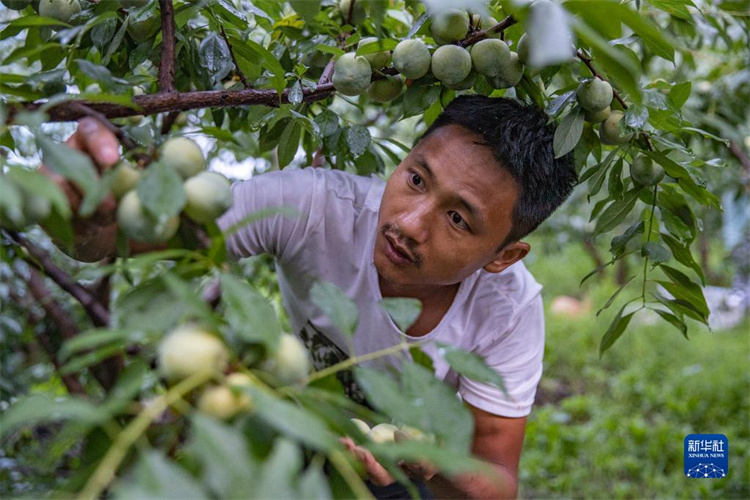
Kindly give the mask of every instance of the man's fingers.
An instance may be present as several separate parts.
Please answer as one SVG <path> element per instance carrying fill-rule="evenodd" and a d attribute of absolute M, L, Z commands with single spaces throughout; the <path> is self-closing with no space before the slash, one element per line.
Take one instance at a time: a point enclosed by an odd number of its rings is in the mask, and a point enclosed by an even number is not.
<path fill-rule="evenodd" d="M 101 169 L 106 170 L 115 165 L 120 160 L 119 143 L 116 136 L 97 120 L 91 117 L 87 117 L 80 120 L 78 129 L 71 139 L 68 143 L 69 146 L 80 149 L 84 152 L 88 154 Z"/>
<path fill-rule="evenodd" d="M 370 451 L 365 448 L 356 445 L 350 437 L 339 438 L 339 442 L 345 446 L 364 466 L 367 474 L 371 482 L 378 486 L 386 486 L 396 481 L 391 474 L 377 461 Z"/>

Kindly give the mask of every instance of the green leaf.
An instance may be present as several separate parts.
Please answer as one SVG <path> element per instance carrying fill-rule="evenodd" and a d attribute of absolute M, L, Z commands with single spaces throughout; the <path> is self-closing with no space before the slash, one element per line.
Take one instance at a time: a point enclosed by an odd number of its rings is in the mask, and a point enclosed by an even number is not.
<path fill-rule="evenodd" d="M 216 32 L 209 32 L 202 41 L 199 48 L 199 56 L 201 64 L 208 72 L 214 85 L 224 79 L 234 67 L 229 49 L 224 39 Z"/>
<path fill-rule="evenodd" d="M 77 59 L 76 62 L 80 71 L 96 82 L 100 84 L 105 90 L 109 90 L 116 93 L 118 92 L 122 92 L 130 88 L 130 83 L 126 80 L 114 76 L 107 67 L 95 64 L 85 59 Z"/>
<path fill-rule="evenodd" d="M 6 23 L 9 26 L 24 28 L 48 26 L 53 27 L 58 27 L 62 26 L 67 27 L 72 27 L 71 25 L 55 19 L 47 17 L 30 15 L 31 16 L 23 16 Z"/>
<path fill-rule="evenodd" d="M 390 316 L 402 332 L 406 332 L 409 328 L 418 318 L 422 310 L 422 303 L 418 299 L 410 298 L 392 298 L 388 297 L 381 300 L 380 305 Z"/>
<path fill-rule="evenodd" d="M 115 498 L 124 500 L 134 498 L 192 499 L 201 500 L 209 498 L 199 482 L 175 463 L 169 460 L 160 451 L 147 451 L 141 455 L 133 474 L 115 484 L 114 488 Z"/>
<path fill-rule="evenodd" d="M 350 299 L 342 290 L 332 283 L 319 281 L 314 284 L 310 292 L 310 297 L 313 303 L 322 310 L 340 332 L 352 338 L 356 332 L 359 317 L 359 313 L 355 302 Z"/>
<path fill-rule="evenodd" d="M 642 248 L 641 255 L 649 259 L 656 264 L 660 264 L 669 260 L 670 258 L 670 253 L 668 249 L 656 242 L 646 242 Z"/>
<path fill-rule="evenodd" d="M 107 193 L 100 181 L 93 163 L 88 155 L 52 140 L 40 133 L 35 135 L 37 143 L 42 152 L 44 164 L 53 171 L 70 180 L 85 193 L 79 212 L 83 218 L 92 215 L 99 203 L 103 200 Z"/>
<path fill-rule="evenodd" d="M 117 298 L 113 308 L 113 324 L 119 328 L 163 333 L 173 327 L 183 319 L 189 316 L 191 312 L 188 306 L 181 302 L 168 290 L 166 284 L 159 278 L 139 283 Z"/>
<path fill-rule="evenodd" d="M 689 6 L 696 7 L 691 0 L 648 0 L 649 3 L 655 7 L 681 19 L 690 20 L 692 17 L 687 7 Z"/>
<path fill-rule="evenodd" d="M 676 316 L 672 314 L 662 310 L 654 309 L 657 314 L 665 320 L 677 328 L 683 335 L 688 340 L 687 327 L 683 320 Z"/>
<path fill-rule="evenodd" d="M 689 97 L 691 93 L 692 82 L 688 81 L 674 85 L 670 91 L 668 97 L 668 99 L 672 104 L 675 108 L 680 109 L 685 103 Z"/>
<path fill-rule="evenodd" d="M 363 44 L 357 48 L 356 53 L 357 56 L 376 53 L 378 52 L 392 50 L 398 45 L 399 41 L 395 39 L 379 39 Z"/>
<path fill-rule="evenodd" d="M 475 381 L 495 386 L 507 394 L 502 376 L 487 365 L 484 359 L 477 355 L 454 347 L 443 343 L 438 343 L 440 353 L 455 372 Z"/>
<path fill-rule="evenodd" d="M 704 130 L 692 127 L 681 127 L 683 128 L 680 130 L 694 132 L 699 134 L 705 138 L 709 138 L 726 146 L 729 147 L 730 141 L 728 140 L 710 133 Z"/>
<path fill-rule="evenodd" d="M 238 498 L 245 495 L 254 488 L 257 468 L 249 452 L 245 438 L 241 431 L 202 414 L 198 412 L 194 412 L 191 417 L 192 425 L 191 439 L 186 449 L 188 453 L 194 456 L 202 465 L 201 478 L 219 498 Z"/>
<path fill-rule="evenodd" d="M 347 144 L 352 155 L 356 158 L 363 154 L 366 151 L 370 144 L 372 139 L 369 131 L 365 126 L 359 125 L 354 125 L 346 129 L 346 136 Z"/>
<path fill-rule="evenodd" d="M 625 4 L 615 4 L 615 10 L 621 17 L 622 21 L 630 27 L 635 33 L 639 35 L 649 49 L 657 56 L 672 62 L 674 62 L 674 44 L 667 39 L 664 34 L 666 31 L 659 28 L 649 17 L 641 15 Z M 607 12 L 608 16 L 613 11 L 608 8 Z M 602 2 L 607 4 L 614 5 L 610 2 Z"/>
<path fill-rule="evenodd" d="M 637 275 L 634 275 L 627 279 L 626 282 L 621 285 L 614 294 L 612 294 L 605 304 L 597 311 L 596 316 L 598 317 L 603 311 L 607 309 L 611 306 L 622 291 L 634 280 Z"/>
<path fill-rule="evenodd" d="M 658 294 L 655 294 L 656 300 L 666 307 L 671 311 L 679 318 L 686 316 L 702 323 L 707 324 L 707 318 L 691 304 L 681 299 L 672 299 L 664 297 Z"/>
<path fill-rule="evenodd" d="M 613 201 L 601 215 L 597 220 L 594 233 L 599 234 L 612 230 L 619 225 L 632 210 L 638 198 L 640 188 L 636 188 L 627 192 L 624 196 L 622 200 Z"/>
<path fill-rule="evenodd" d="M 600 344 L 600 356 L 616 342 L 625 330 L 630 321 L 635 313 L 630 313 L 625 316 L 622 315 L 627 304 L 626 304 L 619 311 L 611 323 L 607 331 L 603 337 Z"/>
<path fill-rule="evenodd" d="M 257 414 L 270 426 L 289 438 L 299 441 L 317 450 L 324 451 L 330 450 L 336 446 L 336 442 L 329 432 L 324 422 L 316 415 L 289 402 L 277 398 L 255 387 L 250 386 L 241 388 L 250 394 L 256 404 Z"/>
<path fill-rule="evenodd" d="M 709 314 L 709 310 L 702 290 L 700 286 L 691 280 L 688 276 L 674 268 L 664 265 L 659 267 L 677 287 L 664 287 L 676 298 L 685 300 L 690 303 L 707 318 Z M 678 293 L 673 293 L 672 289 L 677 290 L 679 288 Z M 665 282 L 658 282 L 662 284 Z"/>
<path fill-rule="evenodd" d="M 181 176 L 172 168 L 160 162 L 152 162 L 144 172 L 137 186 L 138 197 L 148 213 L 158 220 L 171 217 L 180 213 L 186 202 L 186 197 Z"/>
<path fill-rule="evenodd" d="M 580 140 L 583 131 L 584 123 L 584 116 L 579 107 L 575 107 L 562 121 L 555 131 L 553 142 L 553 146 L 555 158 L 559 158 L 573 150 Z"/>
<path fill-rule="evenodd" d="M 328 137 L 337 131 L 339 127 L 339 117 L 335 113 L 328 109 L 315 116 L 314 121 L 318 127 L 320 137 Z"/>
<path fill-rule="evenodd" d="M 278 59 L 270 52 L 266 48 L 251 40 L 246 40 L 244 43 L 245 48 L 251 51 L 255 54 L 256 58 L 263 61 L 263 67 L 269 69 L 272 75 L 270 82 L 277 91 L 279 96 L 281 96 L 286 83 L 285 76 L 286 72 Z"/>
<path fill-rule="evenodd" d="M 442 472 L 449 474 L 475 473 L 491 475 L 495 475 L 487 462 L 481 461 L 466 454 L 450 449 L 442 448 L 430 443 L 414 441 L 407 441 L 398 443 L 376 444 L 368 444 L 367 447 L 378 459 L 391 462 L 417 462 L 425 460 Z"/>
<path fill-rule="evenodd" d="M 276 348 L 281 331 L 281 327 L 275 312 L 268 300 L 244 281 L 228 273 L 222 273 L 220 279 L 222 294 L 221 301 L 224 307 L 224 313 L 227 321 L 241 339 L 251 343 L 261 343 L 270 351 Z"/>
<path fill-rule="evenodd" d="M 65 360 L 75 353 L 90 349 L 94 349 L 104 345 L 115 343 L 120 343 L 124 344 L 126 341 L 137 342 L 145 337 L 142 332 L 124 329 L 97 328 L 83 332 L 72 338 L 64 342 L 59 355 L 61 360 Z"/>
<path fill-rule="evenodd" d="M 667 245 L 677 261 L 686 266 L 694 270 L 700 279 L 702 284 L 705 285 L 705 277 L 703 271 L 700 266 L 694 259 L 688 243 L 682 243 L 670 235 L 662 233 L 661 236 L 663 240 Z"/>
<path fill-rule="evenodd" d="M 288 440 L 281 438 L 275 440 L 274 448 L 266 459 L 259 475 L 259 480 L 254 486 L 253 491 L 255 498 L 281 499 L 286 498 L 301 498 L 295 487 L 298 475 L 302 467 L 302 454 L 298 446 Z M 308 492 L 302 492 L 301 497 L 308 497 Z"/>
<path fill-rule="evenodd" d="M 282 168 L 288 165 L 294 158 L 298 150 L 302 131 L 302 128 L 300 124 L 297 120 L 291 119 L 287 124 L 280 137 L 278 147 L 278 158 L 279 168 Z"/>
<path fill-rule="evenodd" d="M 65 219 L 69 219 L 71 215 L 71 209 L 67 198 L 60 187 L 47 177 L 35 170 L 29 170 L 25 168 L 9 168 L 6 175 L 27 192 L 34 194 L 50 201 L 55 210 Z"/>
<path fill-rule="evenodd" d="M 0 438 L 15 428 L 22 425 L 29 427 L 45 421 L 72 420 L 80 424 L 95 425 L 102 423 L 110 417 L 103 410 L 93 403 L 83 399 L 75 398 L 60 398 L 45 394 L 39 394 L 27 397 L 21 397 L 6 410 L 0 418 Z"/>
<path fill-rule="evenodd" d="M 321 0 L 290 0 L 290 4 L 295 11 L 303 18 L 308 22 L 312 22 L 320 10 Z"/>
<path fill-rule="evenodd" d="M 642 129 L 648 121 L 649 115 L 648 108 L 642 105 L 634 104 L 629 107 L 625 112 L 623 120 L 628 127 L 635 129 Z"/>
<path fill-rule="evenodd" d="M 435 103 L 439 99 L 441 92 L 440 86 L 414 84 L 408 88 L 403 97 L 404 114 L 403 117 L 404 118 L 421 114 Z"/>

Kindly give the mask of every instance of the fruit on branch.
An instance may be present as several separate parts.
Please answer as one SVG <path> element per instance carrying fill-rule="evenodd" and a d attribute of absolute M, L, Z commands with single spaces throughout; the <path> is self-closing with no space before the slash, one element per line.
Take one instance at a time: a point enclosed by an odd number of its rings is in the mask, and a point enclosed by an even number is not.
<path fill-rule="evenodd" d="M 482 30 L 486 30 L 498 24 L 498 21 L 494 17 L 476 14 L 472 14 L 472 24 L 476 27 Z M 487 36 L 493 38 L 499 38 L 501 33 L 492 33 Z"/>
<path fill-rule="evenodd" d="M 417 79 L 427 74 L 430 68 L 431 62 L 431 56 L 428 48 L 422 41 L 414 39 L 408 39 L 400 42 L 393 51 L 392 58 L 394 67 L 406 78 L 413 79 Z"/>
<path fill-rule="evenodd" d="M 218 376 L 226 367 L 229 356 L 228 350 L 220 339 L 206 330 L 192 323 L 179 326 L 166 335 L 159 345 L 158 352 L 158 365 L 161 372 L 168 380 L 175 381 L 183 379 L 199 373 L 204 373 Z"/>
<path fill-rule="evenodd" d="M 604 144 L 615 145 L 623 144 L 628 142 L 632 139 L 633 134 L 622 130 L 620 126 L 620 122 L 624 116 L 624 112 L 617 110 L 611 112 L 609 116 L 600 124 L 600 139 Z"/>
<path fill-rule="evenodd" d="M 186 203 L 184 210 L 188 216 L 199 223 L 206 224 L 213 222 L 232 205 L 232 194 L 230 181 L 220 173 L 204 171 L 186 180 L 183 185 L 186 196 Z"/>
<path fill-rule="evenodd" d="M 366 435 L 371 431 L 370 427 L 367 423 L 360 419 L 354 418 L 350 418 L 351 422 L 357 427 L 362 434 Z"/>
<path fill-rule="evenodd" d="M 136 241 L 150 243 L 164 243 L 175 235 L 179 227 L 179 219 L 177 215 L 161 220 L 157 220 L 146 212 L 137 194 L 137 190 L 133 189 L 124 195 L 120 201 L 117 210 L 117 220 L 120 228 L 126 236 Z"/>
<path fill-rule="evenodd" d="M 463 80 L 455 84 L 449 84 L 443 83 L 448 88 L 454 90 L 465 90 L 469 89 L 474 85 L 477 75 L 476 71 L 471 71 L 467 77 Z"/>
<path fill-rule="evenodd" d="M 650 157 L 640 154 L 633 159 L 633 161 L 630 166 L 630 174 L 632 179 L 637 183 L 644 186 L 654 186 L 660 182 L 665 176 L 665 170 L 659 165 L 654 163 Z"/>
<path fill-rule="evenodd" d="M 594 112 L 602 110 L 609 106 L 613 98 L 613 89 L 609 83 L 598 78 L 594 78 L 580 83 L 577 89 L 577 99 L 583 109 L 587 111 Z"/>
<path fill-rule="evenodd" d="M 472 58 L 469 52 L 464 48 L 454 45 L 445 45 L 436 49 L 432 57 L 431 66 L 432 74 L 439 80 L 445 84 L 454 85 L 462 81 L 469 76 L 472 68 Z"/>
<path fill-rule="evenodd" d="M 206 163 L 203 154 L 199 146 L 193 141 L 187 138 L 181 137 L 169 138 L 162 146 L 160 153 L 160 158 L 161 162 L 169 167 L 173 168 L 185 179 L 193 176 L 206 169 Z"/>
<path fill-rule="evenodd" d="M 115 168 L 112 175 L 111 184 L 111 190 L 114 196 L 119 200 L 128 192 L 135 188 L 141 176 L 141 171 L 133 166 L 126 160 L 122 160 Z"/>
<path fill-rule="evenodd" d="M 512 87 L 518 84 L 523 77 L 524 67 L 519 60 L 518 54 L 511 51 L 508 63 L 500 67 L 497 75 L 488 78 L 488 80 L 493 87 L 499 89 Z"/>
<path fill-rule="evenodd" d="M 585 111 L 584 115 L 584 119 L 593 124 L 602 122 L 610 115 L 611 111 L 611 107 L 607 106 L 606 108 L 593 112 Z"/>
<path fill-rule="evenodd" d="M 159 11 L 150 7 L 149 4 L 140 4 L 144 7 L 139 9 L 134 9 L 130 12 L 127 30 L 128 34 L 138 43 L 146 42 L 152 39 L 161 25 Z"/>
<path fill-rule="evenodd" d="M 387 77 L 383 79 L 374 81 L 367 90 L 368 96 L 374 101 L 380 103 L 388 102 L 399 96 L 403 87 L 403 83 L 400 76 L 396 76 L 394 77 Z"/>
<path fill-rule="evenodd" d="M 466 37 L 469 29 L 469 19 L 467 13 L 458 9 L 447 9 L 439 12 L 432 16 L 430 28 L 431 35 L 436 43 L 440 45 L 444 45 L 461 40 Z"/>
<path fill-rule="evenodd" d="M 45 17 L 49 17 L 65 23 L 68 23 L 75 14 L 81 12 L 81 7 L 78 0 L 41 0 L 39 4 L 39 15 Z"/>
<path fill-rule="evenodd" d="M 395 432 L 399 429 L 394 425 L 386 423 L 382 423 L 373 427 L 367 434 L 368 439 L 375 443 L 382 443 L 395 442 Z"/>
<path fill-rule="evenodd" d="M 269 356 L 264 365 L 266 369 L 273 377 L 278 382 L 282 385 L 301 384 L 306 383 L 310 365 L 309 356 L 307 351 L 302 342 L 292 335 L 288 334 L 282 334 L 276 351 Z"/>
<path fill-rule="evenodd" d="M 371 68 L 374 70 L 378 70 L 388 65 L 390 61 L 391 55 L 390 50 L 386 50 L 373 53 L 363 54 L 370 64 Z M 358 48 L 366 44 L 379 41 L 377 37 L 365 37 L 358 44 Z"/>
<path fill-rule="evenodd" d="M 372 70 L 368 61 L 364 56 L 357 56 L 352 52 L 343 55 L 337 59 L 334 65 L 334 73 L 332 79 L 333 86 L 339 92 L 345 95 L 354 96 L 361 94 L 366 91 L 371 82 Z"/>
<path fill-rule="evenodd" d="M 525 32 L 520 38 L 517 43 L 516 47 L 516 51 L 518 54 L 520 62 L 525 65 L 528 61 L 529 53 L 529 45 L 528 38 Z"/>
<path fill-rule="evenodd" d="M 339 9 L 345 23 L 348 19 L 352 1 L 354 1 L 354 4 L 351 17 L 350 24 L 355 25 L 361 24 L 366 19 L 366 13 L 363 0 L 341 0 L 339 3 Z"/>
<path fill-rule="evenodd" d="M 251 412 L 253 409 L 253 401 L 249 394 L 242 391 L 242 387 L 252 385 L 251 379 L 246 375 L 239 373 L 235 373 L 228 376 L 224 385 L 209 387 L 202 393 L 198 401 L 198 409 L 214 417 L 225 420 L 229 419 L 241 412 Z"/>
<path fill-rule="evenodd" d="M 497 75 L 502 67 L 510 64 L 510 50 L 508 46 L 504 41 L 497 39 L 485 39 L 475 44 L 471 50 L 471 58 L 474 69 L 479 73 L 486 76 L 493 77 Z"/>
<path fill-rule="evenodd" d="M 426 434 L 419 429 L 414 427 L 404 425 L 394 432 L 394 437 L 396 442 L 413 441 L 435 443 L 435 437 L 432 433 Z"/>

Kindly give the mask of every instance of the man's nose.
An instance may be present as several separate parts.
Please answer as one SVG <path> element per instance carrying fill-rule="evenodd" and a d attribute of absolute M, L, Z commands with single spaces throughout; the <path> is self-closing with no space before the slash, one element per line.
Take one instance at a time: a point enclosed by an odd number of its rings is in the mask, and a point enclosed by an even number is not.
<path fill-rule="evenodd" d="M 428 238 L 430 230 L 430 226 L 433 222 L 431 216 L 432 211 L 428 203 L 421 203 L 402 213 L 398 221 L 401 232 L 404 237 L 410 239 L 419 244 L 424 242 Z"/>

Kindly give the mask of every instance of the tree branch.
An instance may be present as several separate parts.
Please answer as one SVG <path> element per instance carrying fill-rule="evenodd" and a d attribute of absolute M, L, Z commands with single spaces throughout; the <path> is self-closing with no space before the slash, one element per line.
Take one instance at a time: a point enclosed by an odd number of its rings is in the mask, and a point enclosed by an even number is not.
<path fill-rule="evenodd" d="M 243 72 L 242 72 L 234 54 L 232 47 L 224 28 L 223 25 L 220 25 L 221 33 L 222 37 L 227 45 L 230 55 L 235 67 L 235 71 L 237 75 L 240 79 L 245 89 L 251 89 L 252 87 L 247 80 Z"/>
<path fill-rule="evenodd" d="M 40 269 L 65 291 L 71 295 L 81 304 L 94 325 L 99 327 L 108 326 L 110 319 L 109 314 L 105 307 L 100 303 L 96 299 L 89 291 L 70 277 L 70 275 L 56 265 L 47 253 L 16 232 L 9 232 L 10 236 L 14 240 L 21 246 L 26 249 L 29 255 L 20 254 L 21 257 L 30 264 Z"/>
<path fill-rule="evenodd" d="M 487 38 L 491 34 L 504 32 L 504 30 L 517 23 L 517 22 L 513 16 L 508 16 L 496 25 L 484 30 L 477 31 L 458 43 L 458 45 L 465 48 Z"/>
<path fill-rule="evenodd" d="M 174 10 L 172 0 L 159 0 L 161 18 L 162 42 L 162 46 L 159 67 L 159 84 L 160 92 L 165 93 L 171 93 L 175 91 L 174 81 L 175 73 L 176 44 L 174 18 Z"/>
<path fill-rule="evenodd" d="M 591 58 L 582 53 L 579 49 L 576 53 L 576 55 L 588 68 L 592 73 L 594 77 L 598 78 L 603 81 L 608 81 L 594 68 Z M 615 98 L 621 105 L 625 111 L 628 107 L 627 104 L 617 91 L 617 90 L 613 88 L 613 94 Z"/>

